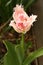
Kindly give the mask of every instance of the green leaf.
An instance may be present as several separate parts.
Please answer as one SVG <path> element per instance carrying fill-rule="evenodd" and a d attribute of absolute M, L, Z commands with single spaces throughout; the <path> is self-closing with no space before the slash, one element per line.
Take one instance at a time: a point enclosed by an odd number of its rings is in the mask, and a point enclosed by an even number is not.
<path fill-rule="evenodd" d="M 7 52 L 4 57 L 4 65 L 20 65 L 19 62 L 15 49 L 15 45 L 7 41 L 4 41 L 4 43 L 7 49 Z"/>
<path fill-rule="evenodd" d="M 24 57 L 24 53 L 22 47 L 20 45 L 16 45 L 15 48 L 15 52 L 16 50 L 17 55 L 20 65 L 22 65 L 22 64 Z"/>
<path fill-rule="evenodd" d="M 29 9 L 29 6 L 36 0 L 28 0 L 28 1 L 25 7 L 25 11 L 28 7 Z"/>
<path fill-rule="evenodd" d="M 30 7 L 28 6 L 31 6 L 33 3 L 34 2 L 37 0 L 23 0 L 22 3 L 26 9 Z"/>
<path fill-rule="evenodd" d="M 11 4 L 12 0 L 9 0 L 6 4 L 5 6 L 9 6 L 7 5 Z"/>
<path fill-rule="evenodd" d="M 34 60 L 39 57 L 43 55 L 43 48 L 41 48 L 32 53 L 28 56 L 27 57 L 23 63 L 23 65 L 28 65 L 29 64 Z"/>

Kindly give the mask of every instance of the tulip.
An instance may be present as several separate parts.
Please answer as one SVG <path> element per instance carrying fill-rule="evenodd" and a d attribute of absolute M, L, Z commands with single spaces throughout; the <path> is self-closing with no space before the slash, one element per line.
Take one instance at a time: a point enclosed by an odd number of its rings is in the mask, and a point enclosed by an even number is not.
<path fill-rule="evenodd" d="M 12 17 L 13 15 L 13 21 L 12 19 L 9 25 L 13 27 L 15 31 L 17 31 L 19 33 L 23 33 L 24 34 L 28 31 L 29 31 L 31 27 L 33 24 L 34 21 L 35 23 L 37 16 L 38 15 L 33 15 L 33 14 L 30 16 L 28 16 L 23 7 L 21 6 L 23 5 L 16 5 L 16 8 L 15 6 L 14 10 Z"/>

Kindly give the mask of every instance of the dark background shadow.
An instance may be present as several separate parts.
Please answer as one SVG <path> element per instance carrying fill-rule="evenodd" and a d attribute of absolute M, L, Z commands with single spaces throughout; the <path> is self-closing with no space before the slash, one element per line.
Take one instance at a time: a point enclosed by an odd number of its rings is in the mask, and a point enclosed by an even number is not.
<path fill-rule="evenodd" d="M 43 0 L 38 0 L 36 4 L 35 3 L 33 7 L 32 5 L 32 11 L 33 13 L 38 15 L 37 20 L 38 21 L 34 23 L 33 29 L 33 33 L 35 36 L 35 37 L 37 48 L 39 48 L 43 47 Z M 43 65 L 43 56 L 38 59 L 39 63 L 39 65 Z"/>

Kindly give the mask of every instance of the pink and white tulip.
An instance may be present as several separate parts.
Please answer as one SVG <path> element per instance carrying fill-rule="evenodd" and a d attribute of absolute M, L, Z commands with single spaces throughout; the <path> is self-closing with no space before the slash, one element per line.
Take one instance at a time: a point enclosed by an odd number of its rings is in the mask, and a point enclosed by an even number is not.
<path fill-rule="evenodd" d="M 14 9 L 13 15 L 13 19 L 10 23 L 9 25 L 13 27 L 14 29 L 15 30 L 19 33 L 24 33 L 24 34 L 28 31 L 29 31 L 34 21 L 35 23 L 37 16 L 38 15 L 32 15 L 29 17 L 26 12 L 25 12 L 23 7 L 20 5 L 16 5 L 16 7 Z"/>

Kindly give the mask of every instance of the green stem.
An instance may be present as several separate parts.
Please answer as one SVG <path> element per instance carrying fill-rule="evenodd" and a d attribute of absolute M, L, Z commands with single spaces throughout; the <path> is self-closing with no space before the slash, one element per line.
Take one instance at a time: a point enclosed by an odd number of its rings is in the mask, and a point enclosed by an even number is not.
<path fill-rule="evenodd" d="M 24 54 L 24 34 L 22 34 L 21 42 L 21 46 Z"/>

